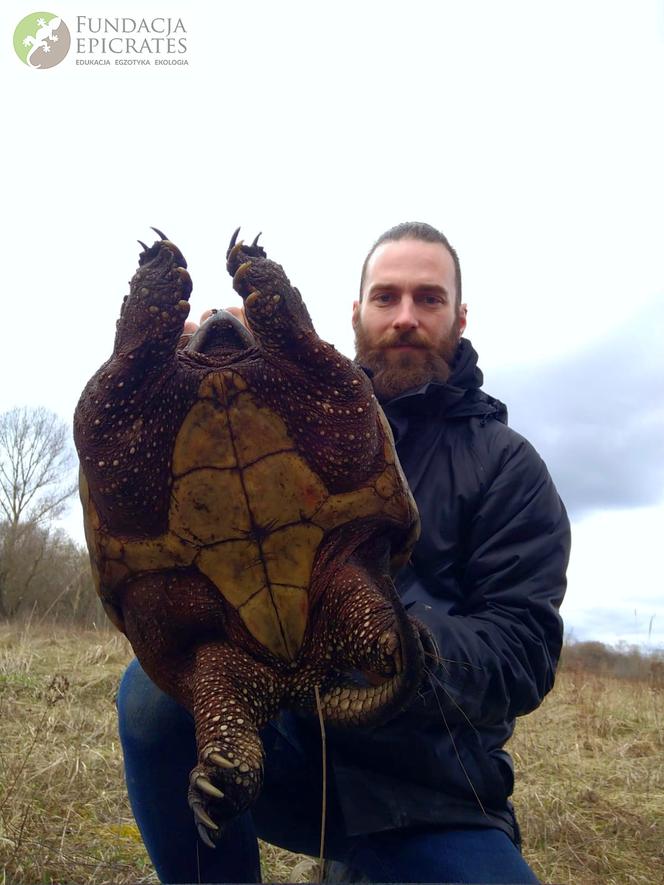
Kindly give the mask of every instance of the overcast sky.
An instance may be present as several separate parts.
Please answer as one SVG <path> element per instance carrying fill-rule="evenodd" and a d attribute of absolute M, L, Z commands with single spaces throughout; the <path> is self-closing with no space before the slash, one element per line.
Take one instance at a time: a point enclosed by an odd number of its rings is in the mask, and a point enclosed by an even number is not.
<path fill-rule="evenodd" d="M 224 269 L 223 251 L 238 223 L 249 237 L 262 230 L 264 243 L 302 292 L 320 334 L 351 355 L 350 311 L 364 254 L 381 231 L 403 220 L 425 220 L 442 229 L 460 253 L 469 318 L 467 333 L 479 353 L 487 391 L 508 403 L 511 425 L 531 440 L 548 464 L 573 520 L 573 553 L 564 615 L 574 636 L 664 646 L 664 596 L 659 558 L 664 517 L 663 296 L 664 125 L 661 110 L 664 64 L 664 4 L 660 2 L 372 2 L 223 2 L 207 9 L 170 2 L 94 3 L 96 16 L 179 16 L 186 29 L 188 66 L 76 66 L 74 47 L 59 67 L 31 70 L 10 51 L 14 27 L 33 7 L 5 1 L 0 12 L 3 138 L 2 205 L 4 339 L 0 412 L 17 405 L 47 405 L 69 422 L 84 382 L 110 354 L 116 317 L 139 254 L 136 239 L 151 240 L 150 224 L 161 228 L 182 247 L 194 282 L 192 317 L 209 307 L 238 303 Z M 52 9 L 75 31 L 77 16 L 90 13 L 90 5 L 62 2 Z M 77 503 L 64 525 L 78 540 L 83 537 Z"/>

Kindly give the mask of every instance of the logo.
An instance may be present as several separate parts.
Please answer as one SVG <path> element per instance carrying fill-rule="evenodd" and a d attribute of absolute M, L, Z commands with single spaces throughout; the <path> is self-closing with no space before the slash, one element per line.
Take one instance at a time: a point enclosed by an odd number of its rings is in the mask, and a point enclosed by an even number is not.
<path fill-rule="evenodd" d="M 60 63 L 68 53 L 71 42 L 70 32 L 63 20 L 59 17 L 49 12 L 36 12 L 27 16 L 20 21 L 14 32 L 14 48 L 19 58 L 31 68 L 50 68 Z"/>

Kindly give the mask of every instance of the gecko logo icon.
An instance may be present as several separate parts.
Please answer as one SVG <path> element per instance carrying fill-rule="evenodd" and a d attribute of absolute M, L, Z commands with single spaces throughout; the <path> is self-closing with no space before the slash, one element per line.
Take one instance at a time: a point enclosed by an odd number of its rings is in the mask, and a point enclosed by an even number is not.
<path fill-rule="evenodd" d="M 71 40 L 69 29 L 65 23 L 60 17 L 48 12 L 35 12 L 23 18 L 16 27 L 14 34 L 14 48 L 19 58 L 31 68 L 50 68 L 60 63 L 65 57 L 69 51 Z"/>

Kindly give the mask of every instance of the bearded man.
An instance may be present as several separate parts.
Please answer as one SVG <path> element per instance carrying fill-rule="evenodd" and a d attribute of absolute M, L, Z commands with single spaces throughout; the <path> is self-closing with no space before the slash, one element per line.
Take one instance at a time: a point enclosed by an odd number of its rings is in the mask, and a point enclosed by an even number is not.
<path fill-rule="evenodd" d="M 371 375 L 374 388 L 393 429 L 398 455 L 421 514 L 422 532 L 409 563 L 396 575 L 395 584 L 406 609 L 428 627 L 441 652 L 415 702 L 403 713 L 377 729 L 328 729 L 329 770 L 326 839 L 329 878 L 348 881 L 528 883 L 538 881 L 521 855 L 519 830 L 510 800 L 514 778 L 511 760 L 504 748 L 517 717 L 535 709 L 552 686 L 562 642 L 562 625 L 558 612 L 563 597 L 570 540 L 567 516 L 544 464 L 531 445 L 507 426 L 505 405 L 484 393 L 475 350 L 463 335 L 467 311 L 462 301 L 459 257 L 443 235 L 428 224 L 406 223 L 390 229 L 377 240 L 363 264 L 359 298 L 352 307 L 358 361 Z M 118 702 L 129 797 L 145 843 L 162 882 L 260 881 L 256 836 L 296 852 L 318 854 L 321 800 L 319 730 L 314 720 L 285 713 L 261 732 L 266 753 L 264 787 L 255 807 L 228 825 L 214 850 L 199 843 L 186 797 L 188 774 L 197 759 L 193 723 L 188 714 L 153 685 L 134 661 L 123 677 Z"/>

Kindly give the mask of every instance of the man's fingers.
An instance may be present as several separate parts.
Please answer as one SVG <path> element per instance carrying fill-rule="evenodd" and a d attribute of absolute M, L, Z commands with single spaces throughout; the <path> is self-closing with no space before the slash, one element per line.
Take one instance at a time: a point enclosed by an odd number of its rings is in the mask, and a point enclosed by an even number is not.
<path fill-rule="evenodd" d="M 247 324 L 244 309 L 240 307 L 235 306 L 231 306 L 224 309 L 231 314 L 237 319 L 247 328 Z"/>
<path fill-rule="evenodd" d="M 237 319 L 247 328 L 247 324 L 243 308 L 235 306 L 223 308 Z M 191 320 L 187 320 L 184 325 L 183 334 L 188 335 L 194 334 L 199 329 L 199 324 Z M 208 309 L 200 316 L 200 326 L 211 316 L 218 311 L 214 309 Z"/>
<path fill-rule="evenodd" d="M 242 307 L 234 306 L 224 308 L 224 310 L 232 315 L 246 326 L 246 323 L 244 311 Z M 200 323 L 202 324 L 212 315 L 217 312 L 215 309 L 207 309 L 201 316 Z"/>

